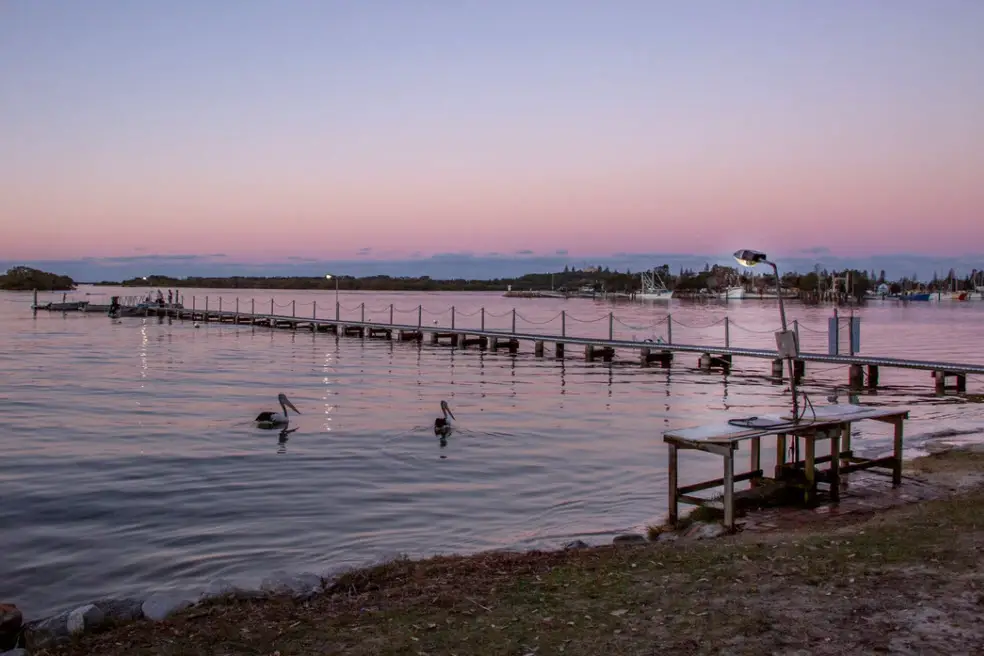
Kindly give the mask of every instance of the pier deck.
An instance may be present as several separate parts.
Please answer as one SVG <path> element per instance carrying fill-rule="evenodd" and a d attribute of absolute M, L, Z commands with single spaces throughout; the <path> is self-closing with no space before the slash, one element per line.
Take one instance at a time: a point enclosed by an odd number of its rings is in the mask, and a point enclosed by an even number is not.
<path fill-rule="evenodd" d="M 831 501 L 839 501 L 841 477 L 851 472 L 878 467 L 890 467 L 894 487 L 901 485 L 903 436 L 903 422 L 910 416 L 907 409 L 868 407 L 845 404 L 818 406 L 813 414 L 809 409 L 800 421 L 793 421 L 793 415 L 757 417 L 753 427 L 739 426 L 724 422 L 664 432 L 663 440 L 668 444 L 669 468 L 669 523 L 675 525 L 678 520 L 678 506 L 680 502 L 701 506 L 715 507 L 723 510 L 723 523 L 728 530 L 734 531 L 736 503 L 744 497 L 752 498 L 759 495 L 759 488 L 765 486 L 796 488 L 802 490 L 804 504 L 809 505 L 817 500 L 819 482 L 828 484 Z M 894 428 L 894 447 L 893 456 L 871 459 L 856 457 L 851 447 L 852 423 L 868 419 L 891 424 Z M 679 450 L 696 450 L 719 455 L 723 460 L 723 477 L 684 486 L 679 485 L 678 454 Z M 761 465 L 761 438 L 776 436 L 776 464 L 773 476 L 766 476 Z M 750 468 L 740 473 L 735 474 L 735 455 L 740 443 L 750 441 Z M 723 496 L 720 500 L 698 497 L 691 493 L 723 486 Z M 830 441 L 829 455 L 817 455 L 817 442 Z M 735 492 L 735 483 L 749 481 L 752 487 L 741 492 Z M 794 459 L 787 461 L 787 442 L 793 440 Z M 805 458 L 799 460 L 800 440 L 804 443 Z M 827 462 L 828 468 L 822 471 L 816 467 Z"/>
<path fill-rule="evenodd" d="M 656 363 L 664 367 L 670 366 L 675 354 L 696 353 L 698 368 L 705 370 L 717 369 L 729 374 L 735 357 L 772 360 L 774 378 L 780 382 L 783 377 L 782 361 L 776 350 L 673 342 L 671 331 L 668 341 L 614 339 L 609 316 L 609 339 L 517 331 L 515 313 L 512 330 L 494 330 L 483 327 L 455 327 L 453 312 L 450 326 L 424 325 L 420 311 L 416 312 L 418 321 L 410 324 L 394 322 L 392 306 L 388 322 L 365 320 L 364 306 L 360 320 L 320 318 L 233 310 L 204 309 L 167 306 L 146 308 L 146 315 L 173 317 L 183 320 L 259 325 L 282 329 L 328 332 L 343 336 L 420 342 L 429 334 L 431 343 L 464 348 L 475 346 L 517 353 L 522 343 L 532 344 L 534 355 L 544 356 L 546 342 L 553 344 L 555 357 L 564 357 L 568 345 L 583 348 L 587 359 L 613 360 L 616 351 L 634 351 L 638 362 L 645 366 Z M 849 383 L 851 387 L 877 387 L 880 367 L 931 371 L 937 393 L 942 393 L 947 389 L 965 392 L 967 375 L 984 375 L 984 365 L 899 358 L 800 352 L 795 362 L 796 377 L 804 376 L 806 362 L 849 366 Z M 38 306 L 34 310 L 67 311 L 66 303 L 58 306 Z"/>

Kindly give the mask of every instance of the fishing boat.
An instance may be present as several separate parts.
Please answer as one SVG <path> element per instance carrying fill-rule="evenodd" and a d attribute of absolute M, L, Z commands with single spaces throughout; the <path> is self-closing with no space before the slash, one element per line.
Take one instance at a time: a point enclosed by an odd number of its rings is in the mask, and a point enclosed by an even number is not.
<path fill-rule="evenodd" d="M 635 297 L 640 300 L 670 300 L 673 295 L 673 291 L 668 289 L 656 270 L 646 271 L 641 273 L 642 290 Z"/>

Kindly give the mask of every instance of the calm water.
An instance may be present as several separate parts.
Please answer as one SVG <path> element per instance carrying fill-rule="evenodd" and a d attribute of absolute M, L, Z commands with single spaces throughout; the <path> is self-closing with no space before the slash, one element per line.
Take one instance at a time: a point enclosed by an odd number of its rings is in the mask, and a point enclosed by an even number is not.
<path fill-rule="evenodd" d="M 788 408 L 788 395 L 767 379 L 768 361 L 740 360 L 732 376 L 694 371 L 697 355 L 679 355 L 672 369 L 640 368 L 628 352 L 615 364 L 587 363 L 575 348 L 564 362 L 523 353 L 515 356 L 239 326 L 134 318 L 114 322 L 100 314 L 30 312 L 30 294 L 0 294 L 0 356 L 4 428 L 0 435 L 0 554 L 0 595 L 35 616 L 108 594 L 144 593 L 172 586 L 195 588 L 221 576 L 252 585 L 273 570 L 322 572 L 404 553 L 412 555 L 557 546 L 576 537 L 595 543 L 664 518 L 667 453 L 660 432 L 669 428 Z M 673 315 L 673 342 L 723 343 L 725 315 L 732 345 L 771 347 L 778 320 L 775 300 L 698 304 L 681 301 L 651 305 L 583 300 L 507 299 L 497 294 L 341 294 L 344 315 L 386 321 L 393 303 L 396 321 L 421 323 L 450 325 L 452 304 L 457 326 L 478 326 L 483 306 L 488 328 L 510 328 L 514 306 L 518 331 L 558 332 L 564 309 L 568 334 L 607 336 L 611 310 L 615 337 L 666 337 L 667 308 Z M 983 303 L 897 306 L 886 302 L 862 309 L 862 353 L 984 363 Z M 940 430 L 976 431 L 984 427 L 984 409 L 976 397 L 935 397 L 929 373 L 887 370 L 878 394 L 860 398 L 866 404 L 912 404 L 911 444 Z M 334 316 L 334 293 L 184 291 L 185 303 L 230 309 L 269 308 L 271 296 L 283 314 Z M 251 420 L 260 410 L 274 409 L 283 390 L 300 410 L 287 444 L 278 444 L 277 432 L 254 429 Z M 829 309 L 791 305 L 787 311 L 800 322 L 803 349 L 824 351 Z M 846 367 L 808 366 L 806 390 L 817 404 L 847 379 Z M 431 431 L 441 398 L 447 399 L 461 426 L 443 449 Z M 689 456 L 683 460 L 685 478 L 718 475 L 718 460 Z M 889 445 L 888 433 L 878 427 L 857 445 L 876 453 Z M 83 288 L 71 296 L 114 293 L 106 288 Z M 970 394 L 984 392 L 984 380 L 969 379 Z"/>

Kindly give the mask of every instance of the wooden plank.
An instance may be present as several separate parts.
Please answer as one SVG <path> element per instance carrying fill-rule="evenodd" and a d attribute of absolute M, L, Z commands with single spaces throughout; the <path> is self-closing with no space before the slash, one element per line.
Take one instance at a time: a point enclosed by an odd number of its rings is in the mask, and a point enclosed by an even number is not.
<path fill-rule="evenodd" d="M 679 496 L 678 483 L 678 447 L 671 442 L 668 446 L 669 452 L 668 456 L 669 476 L 669 522 L 671 526 L 676 524 L 678 517 L 678 500 Z"/>
<path fill-rule="evenodd" d="M 679 493 L 683 494 L 705 490 L 724 486 L 724 478 L 718 478 L 680 487 L 678 489 Z M 735 482 L 741 482 L 755 478 L 759 478 L 763 476 L 763 470 L 755 470 L 732 476 Z"/>
<path fill-rule="evenodd" d="M 903 431 L 903 421 L 899 419 L 895 421 L 894 432 L 894 451 L 893 476 L 893 486 L 897 487 L 901 484 L 902 470 Z"/>
<path fill-rule="evenodd" d="M 730 530 L 734 530 L 735 524 L 734 489 L 734 454 L 732 450 L 724 459 L 724 525 Z"/>

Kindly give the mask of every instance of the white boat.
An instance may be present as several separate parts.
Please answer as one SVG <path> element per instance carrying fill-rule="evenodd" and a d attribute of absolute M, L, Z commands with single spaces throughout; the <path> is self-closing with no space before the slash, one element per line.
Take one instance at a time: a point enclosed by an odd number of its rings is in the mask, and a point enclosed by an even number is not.
<path fill-rule="evenodd" d="M 655 269 L 651 272 L 645 271 L 641 273 L 642 290 L 636 294 L 636 298 L 640 300 L 670 300 L 673 295 L 673 291 L 668 289 Z"/>
<path fill-rule="evenodd" d="M 744 299 L 746 295 L 746 289 L 742 286 L 731 286 L 717 293 L 718 298 L 729 300 L 737 300 Z"/>

